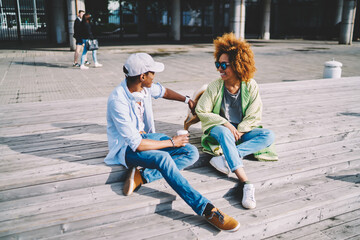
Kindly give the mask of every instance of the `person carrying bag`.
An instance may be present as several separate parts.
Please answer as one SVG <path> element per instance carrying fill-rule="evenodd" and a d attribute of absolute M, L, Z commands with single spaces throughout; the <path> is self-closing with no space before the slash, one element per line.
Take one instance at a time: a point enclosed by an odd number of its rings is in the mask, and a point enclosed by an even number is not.
<path fill-rule="evenodd" d="M 94 39 L 91 29 L 90 21 L 91 17 L 92 16 L 88 13 L 87 13 L 83 15 L 82 24 L 82 37 L 84 46 L 85 46 L 82 54 L 81 61 L 80 69 L 83 70 L 89 69 L 89 67 L 85 66 L 85 58 L 88 50 L 92 51 L 92 55 L 95 67 L 102 67 L 102 63 L 101 65 L 97 60 L 97 55 L 98 43 L 97 39 Z"/>
<path fill-rule="evenodd" d="M 98 40 L 96 39 L 88 39 L 86 42 L 86 47 L 88 51 L 91 51 L 98 50 L 99 46 L 98 45 Z"/>

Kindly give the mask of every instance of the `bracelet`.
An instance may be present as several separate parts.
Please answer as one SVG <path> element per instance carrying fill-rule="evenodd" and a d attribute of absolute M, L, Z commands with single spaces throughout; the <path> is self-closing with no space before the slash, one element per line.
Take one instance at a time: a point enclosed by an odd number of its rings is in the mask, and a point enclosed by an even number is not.
<path fill-rule="evenodd" d="M 173 147 L 175 147 L 175 144 L 173 138 L 170 138 L 171 144 L 172 142 Z"/>

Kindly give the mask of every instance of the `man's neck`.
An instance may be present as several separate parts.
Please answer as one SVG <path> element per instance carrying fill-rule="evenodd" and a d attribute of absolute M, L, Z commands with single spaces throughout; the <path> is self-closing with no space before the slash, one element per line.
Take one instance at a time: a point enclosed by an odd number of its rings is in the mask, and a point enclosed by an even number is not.
<path fill-rule="evenodd" d="M 127 86 L 129 90 L 131 93 L 136 92 L 141 92 L 143 89 L 141 85 L 141 82 L 129 83 L 131 82 L 127 81 Z"/>

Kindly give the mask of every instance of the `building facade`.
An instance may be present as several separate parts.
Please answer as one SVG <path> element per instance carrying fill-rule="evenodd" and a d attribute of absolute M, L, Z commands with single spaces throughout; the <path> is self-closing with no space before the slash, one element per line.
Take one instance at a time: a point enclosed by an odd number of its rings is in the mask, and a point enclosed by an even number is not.
<path fill-rule="evenodd" d="M 356 8 L 360 0 L 196 0 L 101 0 L 0 0 L 0 41 L 46 41 L 61 44 L 68 44 L 72 49 L 74 45 L 73 34 L 73 22 L 76 17 L 76 12 L 81 9 L 91 13 L 94 34 L 103 41 L 125 43 L 137 41 L 148 42 L 160 41 L 164 42 L 177 41 L 210 41 L 215 37 L 225 32 L 233 31 L 237 36 L 242 38 L 273 39 L 301 38 L 306 39 L 339 40 L 345 39 L 345 45 L 360 38 L 359 13 Z"/>

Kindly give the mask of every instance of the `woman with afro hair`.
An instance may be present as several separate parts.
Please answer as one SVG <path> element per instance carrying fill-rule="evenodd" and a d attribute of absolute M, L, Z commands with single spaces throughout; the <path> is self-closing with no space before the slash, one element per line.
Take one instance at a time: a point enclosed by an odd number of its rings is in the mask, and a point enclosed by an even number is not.
<path fill-rule="evenodd" d="M 260 124 L 262 111 L 262 102 L 259 93 L 258 86 L 253 77 L 256 70 L 255 66 L 254 55 L 248 43 L 243 40 L 237 39 L 233 33 L 228 33 L 214 40 L 215 50 L 214 54 L 216 70 L 220 73 L 221 78 L 210 83 L 198 102 L 196 108 L 196 112 L 202 124 L 203 135 L 201 141 L 204 151 L 216 156 L 210 160 L 210 164 L 215 167 L 219 171 L 228 175 L 233 171 L 237 177 L 243 188 L 242 204 L 244 208 L 251 209 L 256 208 L 255 191 L 254 185 L 250 183 L 248 178 L 245 172 L 242 159 L 246 156 L 252 154 L 260 160 L 274 161 L 277 160 L 277 156 L 272 147 L 268 148 L 274 142 L 274 134 L 269 130 L 261 128 Z"/>

